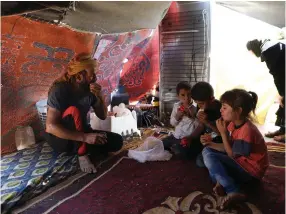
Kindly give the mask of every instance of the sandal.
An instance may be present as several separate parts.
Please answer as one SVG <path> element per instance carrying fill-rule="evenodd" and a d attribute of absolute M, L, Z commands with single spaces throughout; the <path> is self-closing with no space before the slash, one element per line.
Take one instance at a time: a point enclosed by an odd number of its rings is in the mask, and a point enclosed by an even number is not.
<path fill-rule="evenodd" d="M 265 137 L 271 138 L 275 138 L 273 137 L 283 134 L 285 134 L 279 130 L 278 130 L 274 132 L 269 132 L 265 134 Z"/>
<path fill-rule="evenodd" d="M 228 193 L 230 194 L 226 194 L 228 195 L 223 197 L 221 202 L 220 207 L 223 211 L 225 209 L 230 205 L 236 203 L 242 202 L 246 200 L 246 195 L 245 195 L 241 193 Z"/>
<path fill-rule="evenodd" d="M 273 138 L 275 141 L 285 143 L 285 134 L 276 136 Z"/>

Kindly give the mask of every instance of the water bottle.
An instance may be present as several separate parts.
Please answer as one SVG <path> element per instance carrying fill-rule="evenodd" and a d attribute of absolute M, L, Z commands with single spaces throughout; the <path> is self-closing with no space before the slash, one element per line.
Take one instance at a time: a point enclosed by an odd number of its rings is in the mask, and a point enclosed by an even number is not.
<path fill-rule="evenodd" d="M 30 147 L 30 146 L 35 144 L 35 136 L 32 127 L 28 126 L 22 127 L 24 126 L 19 126 L 21 127 L 18 127 L 15 133 L 15 141 L 17 149 L 18 150 L 20 150 L 25 149 Z"/>

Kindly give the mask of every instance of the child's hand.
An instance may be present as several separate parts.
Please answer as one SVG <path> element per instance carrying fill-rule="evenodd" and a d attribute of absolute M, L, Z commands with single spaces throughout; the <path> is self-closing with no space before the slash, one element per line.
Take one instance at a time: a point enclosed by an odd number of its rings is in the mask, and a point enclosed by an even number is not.
<path fill-rule="evenodd" d="M 176 120 L 179 121 L 181 120 L 184 115 L 184 111 L 181 111 L 180 108 L 178 108 L 177 113 L 175 117 Z"/>
<path fill-rule="evenodd" d="M 203 134 L 205 135 L 201 135 L 200 140 L 201 143 L 205 146 L 211 143 L 212 141 L 212 139 L 211 134 Z"/>
<path fill-rule="evenodd" d="M 203 141 L 207 142 L 208 140 L 208 142 L 212 141 L 212 139 L 211 134 L 207 133 L 202 135 L 201 136 L 200 138 L 202 142 Z"/>
<path fill-rule="evenodd" d="M 203 111 L 199 111 L 197 115 L 197 117 L 201 123 L 206 124 L 207 122 L 207 114 Z"/>
<path fill-rule="evenodd" d="M 182 138 L 184 139 L 181 139 L 180 145 L 183 147 L 187 147 L 189 144 L 189 140 L 186 138 Z"/>
<path fill-rule="evenodd" d="M 218 130 L 221 134 L 226 133 L 227 129 L 227 126 L 225 120 L 224 122 L 222 118 L 218 119 L 216 122 L 216 126 Z"/>
<path fill-rule="evenodd" d="M 183 112 L 185 111 L 185 109 L 184 105 L 181 105 L 178 109 L 178 111 Z"/>
<path fill-rule="evenodd" d="M 194 118 L 196 113 L 195 110 L 194 112 L 192 108 L 185 108 L 185 111 L 184 112 L 186 116 L 190 118 Z"/>

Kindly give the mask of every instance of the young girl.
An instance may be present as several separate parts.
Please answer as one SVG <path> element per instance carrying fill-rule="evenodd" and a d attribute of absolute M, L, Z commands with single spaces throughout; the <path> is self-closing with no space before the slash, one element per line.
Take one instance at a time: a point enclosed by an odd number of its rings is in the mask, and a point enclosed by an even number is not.
<path fill-rule="evenodd" d="M 252 110 L 254 114 L 258 98 L 255 92 L 247 92 L 247 91 L 240 89 L 233 89 L 233 90 L 225 92 L 221 97 L 222 106 L 221 111 L 222 118 L 218 119 L 216 123 L 224 144 L 216 144 L 209 142 L 201 142 L 206 146 L 202 152 L 203 156 L 204 162 L 209 171 L 210 176 L 214 183 L 215 183 L 214 192 L 218 194 L 224 191 L 228 194 L 222 199 L 221 208 L 223 209 L 233 202 L 246 199 L 246 196 L 240 191 L 240 185 L 255 180 L 260 180 L 263 176 L 269 164 L 266 144 L 262 135 L 254 124 L 249 119 L 249 115 Z M 226 123 L 229 123 L 227 127 Z"/>

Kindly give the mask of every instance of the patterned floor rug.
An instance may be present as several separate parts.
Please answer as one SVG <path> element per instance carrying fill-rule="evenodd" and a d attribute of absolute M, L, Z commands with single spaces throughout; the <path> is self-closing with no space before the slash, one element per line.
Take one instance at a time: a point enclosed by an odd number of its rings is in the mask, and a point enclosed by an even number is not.
<path fill-rule="evenodd" d="M 54 213 L 68 213 L 123 214 L 121 213 L 132 214 L 142 213 L 149 214 L 157 213 L 168 214 L 174 214 L 185 213 L 189 214 L 208 213 L 234 214 L 235 213 L 247 214 L 266 213 L 280 214 L 284 213 L 285 201 L 285 144 L 268 143 L 268 147 L 271 164 L 261 184 L 248 189 L 248 198 L 247 202 L 235 205 L 227 210 L 219 210 L 220 198 L 212 194 L 212 186 L 206 169 L 197 168 L 194 162 L 181 160 L 174 158 L 167 162 L 148 162 L 143 164 L 127 158 L 124 152 L 103 164 L 96 176 L 92 175 L 87 175 L 77 179 L 73 184 L 58 191 L 21 213 Z"/>

